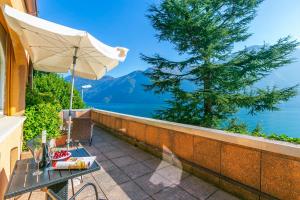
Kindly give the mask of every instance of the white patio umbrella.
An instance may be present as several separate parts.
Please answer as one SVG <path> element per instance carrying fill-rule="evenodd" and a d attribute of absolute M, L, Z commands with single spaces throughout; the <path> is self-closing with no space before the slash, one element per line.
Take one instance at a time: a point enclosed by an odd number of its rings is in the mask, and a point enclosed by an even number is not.
<path fill-rule="evenodd" d="M 120 47 L 111 47 L 104 44 L 85 31 L 77 30 L 48 21 L 19 11 L 6 5 L 3 5 L 2 10 L 7 23 L 11 29 L 15 31 L 19 36 L 24 47 L 28 52 L 33 63 L 33 67 L 37 70 L 48 72 L 64 73 L 71 72 L 72 74 L 72 85 L 70 99 L 68 138 L 68 146 L 69 148 L 71 125 L 71 115 L 73 94 L 74 82 L 74 77 L 77 76 L 89 79 L 100 79 L 105 73 L 118 65 L 120 61 L 124 61 L 126 57 L 128 49 Z"/>

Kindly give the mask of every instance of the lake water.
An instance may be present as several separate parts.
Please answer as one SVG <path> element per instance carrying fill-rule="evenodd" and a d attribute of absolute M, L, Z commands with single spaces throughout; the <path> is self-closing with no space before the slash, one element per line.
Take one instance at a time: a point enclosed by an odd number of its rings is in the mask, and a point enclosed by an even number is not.
<path fill-rule="evenodd" d="M 246 122 L 250 129 L 253 129 L 259 122 L 263 127 L 264 132 L 270 134 L 270 133 L 285 134 L 292 137 L 300 137 L 300 97 L 297 97 L 284 104 L 280 106 L 280 111 L 268 112 L 264 112 L 254 116 L 248 115 L 246 111 L 242 110 L 236 116 L 244 122 Z M 116 112 L 133 115 L 145 117 L 151 117 L 155 110 L 161 109 L 165 106 L 161 104 L 108 104 L 104 104 L 90 103 L 86 102 L 88 106 L 100 109 Z"/>

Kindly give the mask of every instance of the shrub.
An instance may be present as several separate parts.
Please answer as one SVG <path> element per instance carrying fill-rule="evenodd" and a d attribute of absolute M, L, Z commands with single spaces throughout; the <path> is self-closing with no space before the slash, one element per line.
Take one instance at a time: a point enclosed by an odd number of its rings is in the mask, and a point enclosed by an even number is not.
<path fill-rule="evenodd" d="M 300 138 L 298 138 L 290 137 L 284 134 L 279 134 L 281 135 L 275 134 L 274 133 L 272 134 L 267 136 L 268 139 L 278 140 L 288 142 L 299 144 L 300 144 Z"/>
<path fill-rule="evenodd" d="M 263 129 L 261 125 L 259 124 L 257 124 L 255 128 L 252 130 L 251 134 L 252 136 L 263 137 L 267 137 L 267 135 L 263 133 Z"/>
<path fill-rule="evenodd" d="M 238 122 L 238 120 L 236 119 L 231 119 L 225 129 L 226 131 L 236 133 L 249 135 L 259 137 L 268 138 L 266 139 L 276 140 L 300 144 L 300 138 L 296 138 L 288 136 L 284 134 L 277 134 L 273 133 L 268 135 L 268 134 L 263 133 L 263 130 L 260 124 L 256 124 L 258 125 L 250 132 L 248 129 L 247 125 L 244 123 Z"/>
<path fill-rule="evenodd" d="M 227 125 L 226 131 L 237 133 L 244 134 L 248 134 L 248 132 L 247 125 L 244 123 L 240 122 L 236 119 L 231 119 L 229 122 L 228 127 Z"/>
<path fill-rule="evenodd" d="M 47 130 L 47 138 L 50 139 L 50 138 L 54 138 L 60 135 L 60 130 L 61 120 L 58 114 L 62 107 L 58 104 L 44 103 L 42 103 L 31 106 L 27 107 L 25 111 L 26 120 L 24 124 L 24 149 L 27 149 L 26 144 L 27 141 L 41 134 L 42 130 Z"/>

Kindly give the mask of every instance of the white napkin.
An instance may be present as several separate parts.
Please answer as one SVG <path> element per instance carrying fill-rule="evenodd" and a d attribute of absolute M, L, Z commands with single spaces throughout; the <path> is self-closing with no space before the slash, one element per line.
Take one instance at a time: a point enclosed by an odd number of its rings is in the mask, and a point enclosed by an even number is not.
<path fill-rule="evenodd" d="M 92 165 L 96 158 L 97 157 L 94 156 L 90 157 L 72 157 L 66 161 L 58 161 L 53 165 L 53 169 L 87 169 Z"/>

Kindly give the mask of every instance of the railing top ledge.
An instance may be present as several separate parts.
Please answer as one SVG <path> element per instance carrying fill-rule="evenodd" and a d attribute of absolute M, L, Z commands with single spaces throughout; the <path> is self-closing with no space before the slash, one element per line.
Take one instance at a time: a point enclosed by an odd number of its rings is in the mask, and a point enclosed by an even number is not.
<path fill-rule="evenodd" d="M 220 130 L 190 125 L 171 122 L 149 118 L 142 117 L 124 114 L 102 110 L 96 109 L 92 109 L 92 111 L 103 114 L 126 120 L 132 121 L 148 125 L 166 129 L 174 131 L 182 132 L 184 133 L 211 139 L 219 141 L 238 145 L 256 149 L 258 150 L 262 150 L 281 154 L 298 158 L 300 158 L 300 145 L 281 141 L 271 140 L 260 137 L 251 136 L 247 135 L 232 133 Z"/>

